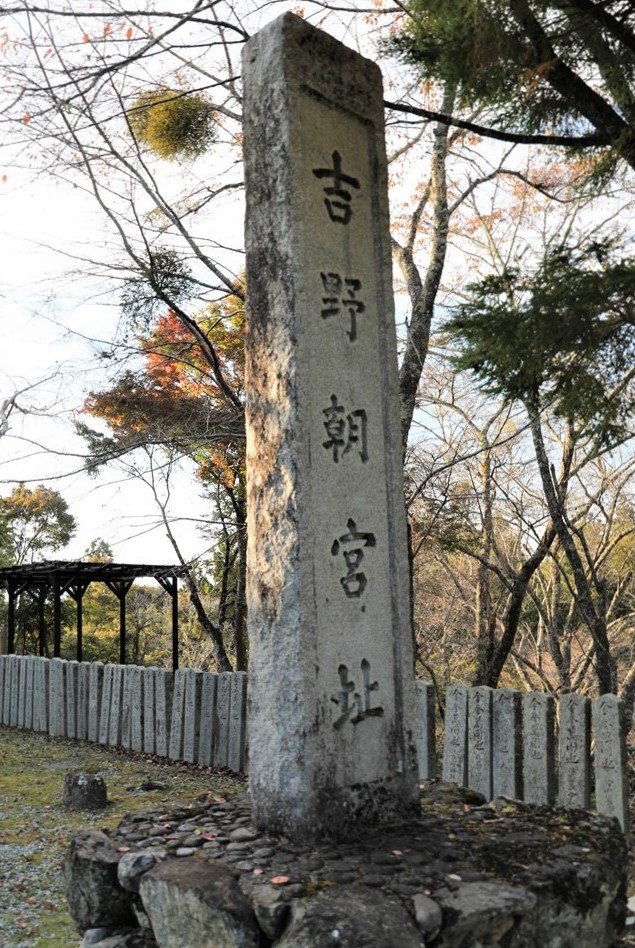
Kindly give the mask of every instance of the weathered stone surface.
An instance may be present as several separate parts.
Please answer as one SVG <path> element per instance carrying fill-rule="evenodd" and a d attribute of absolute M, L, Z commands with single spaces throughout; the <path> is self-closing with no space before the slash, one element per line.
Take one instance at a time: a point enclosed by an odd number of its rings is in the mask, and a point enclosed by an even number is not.
<path fill-rule="evenodd" d="M 551 695 L 535 692 L 523 695 L 523 772 L 524 800 L 529 803 L 538 804 L 551 804 L 555 802 L 556 794 L 555 751 L 555 702 Z"/>
<path fill-rule="evenodd" d="M 213 762 L 215 730 L 214 726 L 218 677 L 217 673 L 203 673 L 201 693 L 201 710 L 198 757 L 199 763 L 209 767 Z"/>
<path fill-rule="evenodd" d="M 248 308 L 246 349 L 248 514 L 248 598 L 250 646 L 249 717 L 250 789 L 257 824 L 274 832 L 342 833 L 358 821 L 383 819 L 414 809 L 417 783 L 407 552 L 398 402 L 398 381 L 392 295 L 381 74 L 376 65 L 289 13 L 270 24 L 246 44 L 243 56 Z"/>
<path fill-rule="evenodd" d="M 82 809 L 97 809 L 105 807 L 108 803 L 107 796 L 107 788 L 103 777 L 96 774 L 70 773 L 65 776 L 63 795 L 63 802 L 67 807 Z"/>
<path fill-rule="evenodd" d="M 201 697 L 202 679 L 203 673 L 195 669 L 186 669 L 185 674 L 184 720 L 183 735 L 183 759 L 191 763 L 197 762 L 198 757 L 200 734 Z"/>
<path fill-rule="evenodd" d="M 97 945 L 101 948 L 156 948 L 157 943 L 151 931 L 140 928 L 130 929 L 119 929 L 115 930 L 99 928 L 88 930 L 78 948 L 89 948 L 89 946 Z"/>
<path fill-rule="evenodd" d="M 158 861 L 157 856 L 147 852 L 129 852 L 122 855 L 119 861 L 117 873 L 119 883 L 124 890 L 138 894 L 141 876 L 156 865 Z"/>
<path fill-rule="evenodd" d="M 485 686 L 470 688 L 468 699 L 468 786 L 472 789 L 483 794 L 488 801 L 492 798 L 492 699 L 493 689 Z"/>
<path fill-rule="evenodd" d="M 509 941 L 509 932 L 517 926 L 520 919 L 533 914 L 537 907 L 537 897 L 522 887 L 514 887 L 498 881 L 489 882 L 461 883 L 455 890 L 435 894 L 449 923 L 439 942 L 440 948 L 478 948 L 487 944 L 499 944 L 506 935 L 505 945 L 519 946 L 518 940 Z M 538 942 L 524 942 L 524 948 L 538 948 Z"/>
<path fill-rule="evenodd" d="M 492 792 L 494 797 L 506 797 L 510 799 L 522 799 L 522 735 L 521 696 L 519 692 L 509 689 L 498 689 L 493 692 L 492 701 Z"/>
<path fill-rule="evenodd" d="M 144 908 L 150 919 L 156 940 L 161 948 L 255 948 L 259 943 L 259 931 L 254 913 L 241 891 L 234 875 L 228 867 L 215 863 L 205 863 L 196 859 L 183 858 L 159 865 L 141 877 L 140 893 Z"/>
<path fill-rule="evenodd" d="M 443 765 L 442 771 L 443 781 L 456 783 L 462 786 L 467 785 L 467 724 L 468 702 L 468 688 L 460 683 L 448 687 L 446 695 Z"/>
<path fill-rule="evenodd" d="M 417 680 L 415 684 L 416 692 L 416 738 L 419 780 L 431 780 L 437 777 L 436 745 L 435 692 L 433 684 L 427 681 Z"/>
<path fill-rule="evenodd" d="M 417 893 L 413 898 L 413 906 L 415 917 L 418 927 L 425 937 L 426 940 L 432 940 L 436 937 L 440 930 L 442 925 L 443 916 L 441 907 L 439 903 L 422 893 Z"/>
<path fill-rule="evenodd" d="M 341 948 L 402 948 L 422 948 L 421 934 L 404 906 L 374 889 L 350 886 L 345 890 L 325 891 L 312 898 L 293 903 L 290 923 L 282 935 L 274 944 L 274 948 L 315 948 L 319 946 L 337 945 Z"/>
<path fill-rule="evenodd" d="M 559 766 L 558 771 L 559 803 L 564 806 L 579 806 L 588 808 L 590 804 L 590 778 L 591 704 L 589 697 L 571 693 L 560 696 L 559 704 Z"/>
<path fill-rule="evenodd" d="M 596 806 L 598 811 L 617 818 L 625 834 L 629 834 L 629 790 L 626 760 L 625 732 L 623 725 L 624 702 L 615 695 L 605 694 L 593 702 L 592 718 L 595 747 L 594 765 L 596 788 Z"/>
<path fill-rule="evenodd" d="M 171 719 L 169 746 L 169 757 L 172 759 L 178 759 L 182 757 L 183 751 L 184 729 L 185 721 L 185 700 L 186 670 L 180 668 L 174 673 L 173 685 Z"/>
<path fill-rule="evenodd" d="M 130 895 L 118 885 L 117 869 L 120 856 L 110 839 L 101 831 L 85 829 L 79 831 L 73 839 L 65 856 L 63 868 L 65 891 L 70 913 L 81 933 L 88 929 L 104 927 L 132 926 L 136 923 Z"/>
<path fill-rule="evenodd" d="M 252 896 L 252 903 L 259 926 L 268 938 L 275 939 L 281 934 L 289 914 L 289 903 L 285 900 L 284 895 L 279 886 L 267 885 L 260 885 L 254 889 Z"/>

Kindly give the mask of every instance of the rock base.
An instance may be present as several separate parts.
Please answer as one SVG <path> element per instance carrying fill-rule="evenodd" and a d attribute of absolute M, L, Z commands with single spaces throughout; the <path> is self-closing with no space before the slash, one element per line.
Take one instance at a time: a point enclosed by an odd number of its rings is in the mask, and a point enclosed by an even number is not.
<path fill-rule="evenodd" d="M 479 794 L 438 782 L 423 787 L 421 816 L 405 823 L 352 835 L 347 841 L 322 845 L 260 835 L 253 826 L 247 797 L 168 811 L 150 810 L 125 818 L 117 829 L 106 834 L 84 829 L 72 842 L 64 863 L 69 908 L 84 938 L 83 945 L 203 948 L 309 948 L 336 945 L 340 948 L 421 948 L 479 948 L 488 944 L 512 948 L 608 948 L 623 929 L 626 911 L 627 846 L 617 821 L 581 810 L 531 806 L 502 799 L 486 805 Z M 117 893 L 99 894 L 106 878 L 112 887 L 114 863 L 117 867 Z M 103 912 L 106 901 L 118 907 L 110 926 Z"/>

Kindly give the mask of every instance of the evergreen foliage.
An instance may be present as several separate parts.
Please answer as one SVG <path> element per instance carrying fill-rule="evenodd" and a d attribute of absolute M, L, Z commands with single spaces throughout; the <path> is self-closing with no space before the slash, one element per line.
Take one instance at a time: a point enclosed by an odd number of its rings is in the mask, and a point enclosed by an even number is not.
<path fill-rule="evenodd" d="M 388 43 L 388 48 L 416 66 L 424 77 L 446 81 L 456 88 L 459 107 L 491 110 L 498 128 L 527 133 L 545 132 L 575 140 L 595 132 L 599 143 L 610 146 L 609 154 L 613 162 L 620 156 L 635 168 L 635 6 L 625 0 L 508 0 L 504 5 L 494 0 L 409 0 L 403 30 Z"/>
<path fill-rule="evenodd" d="M 457 307 L 444 328 L 463 348 L 456 360 L 456 367 L 473 371 L 487 391 L 511 401 L 519 399 L 536 411 L 550 403 L 558 415 L 589 425 L 604 446 L 624 438 L 635 411 L 635 384 L 628 374 L 635 364 L 635 311 L 632 302 L 635 291 L 635 259 L 623 256 L 617 247 L 607 242 L 575 247 L 562 246 L 546 253 L 535 273 L 525 273 L 513 266 L 470 286 L 470 299 Z"/>

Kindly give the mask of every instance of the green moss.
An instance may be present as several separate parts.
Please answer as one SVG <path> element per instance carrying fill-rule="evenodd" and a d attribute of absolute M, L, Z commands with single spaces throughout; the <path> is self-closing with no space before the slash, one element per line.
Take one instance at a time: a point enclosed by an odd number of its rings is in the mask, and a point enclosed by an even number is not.
<path fill-rule="evenodd" d="M 0 727 L 0 758 L 2 765 L 0 780 L 0 862 L 4 883 L 1 898 L 5 913 L 0 940 L 3 948 L 27 944 L 36 948 L 65 948 L 78 942 L 79 938 L 65 903 L 61 863 L 71 839 L 80 827 L 115 828 L 125 814 L 154 806 L 167 807 L 174 803 L 186 804 L 211 794 L 226 797 L 243 789 L 243 780 L 209 770 L 91 744 L 50 738 L 46 735 Z M 107 785 L 109 805 L 102 811 L 69 810 L 62 801 L 65 776 L 71 772 L 88 772 L 102 775 Z M 149 779 L 163 784 L 165 788 L 143 793 L 139 787 Z"/>

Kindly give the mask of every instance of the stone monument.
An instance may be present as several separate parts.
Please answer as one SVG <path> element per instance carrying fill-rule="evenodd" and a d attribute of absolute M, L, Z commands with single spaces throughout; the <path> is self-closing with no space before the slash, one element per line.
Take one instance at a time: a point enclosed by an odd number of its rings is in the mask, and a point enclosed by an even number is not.
<path fill-rule="evenodd" d="M 416 811 L 418 799 L 408 567 L 401 452 L 381 73 L 378 66 L 289 13 L 254 36 L 244 47 L 244 142 L 247 204 L 246 227 L 248 307 L 246 387 L 249 532 L 248 589 L 250 652 L 249 709 L 250 794 L 256 825 L 272 833 L 339 836 L 359 821 L 380 822 Z"/>

